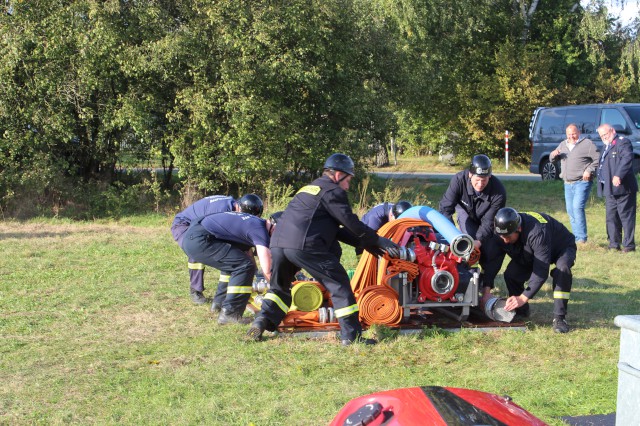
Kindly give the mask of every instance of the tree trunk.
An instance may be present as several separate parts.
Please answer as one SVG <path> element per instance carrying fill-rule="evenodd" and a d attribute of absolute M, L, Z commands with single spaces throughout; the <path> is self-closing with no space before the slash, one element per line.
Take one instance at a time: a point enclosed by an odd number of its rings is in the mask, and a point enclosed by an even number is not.
<path fill-rule="evenodd" d="M 376 166 L 378 167 L 382 167 L 389 166 L 389 157 L 387 149 L 385 145 L 381 143 L 377 142 L 376 159 Z"/>

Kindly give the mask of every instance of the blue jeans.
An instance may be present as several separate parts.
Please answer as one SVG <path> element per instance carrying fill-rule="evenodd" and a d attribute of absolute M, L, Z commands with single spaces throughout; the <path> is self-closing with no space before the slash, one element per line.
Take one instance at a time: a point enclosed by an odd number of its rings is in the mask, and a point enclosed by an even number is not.
<path fill-rule="evenodd" d="M 585 181 L 581 180 L 570 183 L 565 183 L 564 186 L 566 209 L 569 216 L 571 228 L 576 241 L 587 241 L 587 228 L 585 212 L 585 206 L 591 190 L 592 185 L 592 181 Z"/>

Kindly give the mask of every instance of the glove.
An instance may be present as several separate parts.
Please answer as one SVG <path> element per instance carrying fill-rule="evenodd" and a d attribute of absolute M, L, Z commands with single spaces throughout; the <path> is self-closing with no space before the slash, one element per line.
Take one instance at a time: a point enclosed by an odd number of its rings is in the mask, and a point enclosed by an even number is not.
<path fill-rule="evenodd" d="M 400 247 L 395 243 L 389 239 L 382 237 L 378 237 L 377 245 L 379 249 L 383 250 L 392 258 L 400 258 Z"/>
<path fill-rule="evenodd" d="M 376 246 L 368 246 L 363 249 L 370 253 L 374 256 L 376 257 L 380 257 L 384 255 L 385 253 L 385 251 L 380 248 Z"/>

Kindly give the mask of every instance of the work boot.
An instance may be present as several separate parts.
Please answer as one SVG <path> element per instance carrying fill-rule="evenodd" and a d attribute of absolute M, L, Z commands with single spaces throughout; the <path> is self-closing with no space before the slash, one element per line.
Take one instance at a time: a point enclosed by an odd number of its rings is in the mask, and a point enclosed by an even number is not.
<path fill-rule="evenodd" d="M 251 319 L 243 318 L 243 310 L 238 311 L 234 311 L 227 309 L 223 308 L 220 313 L 218 320 L 218 325 L 237 324 L 248 324 Z"/>
<path fill-rule="evenodd" d="M 530 306 L 527 301 L 523 306 L 515 309 L 516 317 L 524 318 L 528 318 L 530 315 Z"/>
<path fill-rule="evenodd" d="M 211 306 L 210 311 L 211 313 L 215 314 L 219 314 L 222 309 L 222 306 L 218 303 L 214 301 Z"/>
<path fill-rule="evenodd" d="M 559 333 L 568 333 L 569 331 L 569 327 L 567 323 L 564 318 L 555 317 L 553 321 L 553 328 L 554 332 Z"/>
<path fill-rule="evenodd" d="M 204 296 L 202 292 L 193 290 L 192 289 L 190 295 L 193 303 L 199 305 L 208 303 L 209 300 Z"/>
<path fill-rule="evenodd" d="M 341 345 L 344 346 L 349 346 L 355 343 L 360 343 L 366 345 L 375 345 L 379 342 L 377 340 L 373 339 L 359 337 L 353 340 L 345 339 L 341 340 Z"/>
<path fill-rule="evenodd" d="M 262 321 L 258 320 L 254 320 L 249 329 L 246 335 L 248 339 L 256 342 L 261 340 L 264 332 L 266 328 Z"/>

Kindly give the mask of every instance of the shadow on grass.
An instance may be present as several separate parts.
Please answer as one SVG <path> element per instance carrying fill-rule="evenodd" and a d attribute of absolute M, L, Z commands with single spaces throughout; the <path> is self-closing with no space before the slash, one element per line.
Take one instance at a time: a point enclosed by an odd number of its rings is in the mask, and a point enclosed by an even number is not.
<path fill-rule="evenodd" d="M 567 309 L 567 319 L 573 330 L 591 328 L 595 326 L 610 329 L 618 329 L 614 324 L 614 318 L 619 315 L 635 315 L 640 314 L 640 289 L 631 289 L 627 286 L 616 284 L 607 284 L 592 279 L 574 278 L 571 296 Z M 550 325 L 553 318 L 553 290 L 548 282 L 534 299 L 531 304 L 531 312 L 530 321 L 539 325 L 546 324 Z"/>
<path fill-rule="evenodd" d="M 66 237 L 72 235 L 72 232 L 64 231 L 62 232 L 0 232 L 0 240 L 5 239 L 32 239 L 60 237 Z"/>

